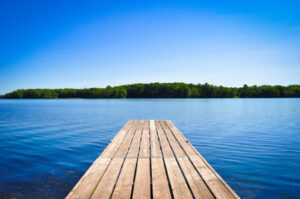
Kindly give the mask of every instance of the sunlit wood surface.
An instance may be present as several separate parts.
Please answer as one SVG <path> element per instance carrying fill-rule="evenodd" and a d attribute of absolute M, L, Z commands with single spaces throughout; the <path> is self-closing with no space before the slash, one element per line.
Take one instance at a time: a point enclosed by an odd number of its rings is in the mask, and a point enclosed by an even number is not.
<path fill-rule="evenodd" d="M 130 120 L 119 132 L 98 158 L 94 162 L 66 197 L 67 199 L 82 198 L 125 198 L 148 199 L 152 198 L 156 199 L 181 198 L 185 199 L 190 198 L 239 198 L 236 194 L 207 162 L 171 122 L 167 120 Z"/>

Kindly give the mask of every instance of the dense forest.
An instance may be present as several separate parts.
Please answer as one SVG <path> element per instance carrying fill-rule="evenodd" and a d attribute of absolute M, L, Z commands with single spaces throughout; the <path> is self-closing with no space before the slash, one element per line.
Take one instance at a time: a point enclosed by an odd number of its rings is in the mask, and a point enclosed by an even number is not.
<path fill-rule="evenodd" d="M 3 98 L 236 98 L 255 98 L 264 97 L 268 98 L 285 97 L 300 97 L 300 85 L 280 86 L 271 86 L 267 85 L 259 86 L 249 86 L 245 85 L 241 88 L 217 86 L 206 84 L 167 83 L 155 83 L 143 84 L 137 83 L 139 84 L 134 84 L 118 86 L 113 87 L 109 86 L 105 88 L 72 89 L 67 88 L 65 89 L 35 89 L 17 90 L 6 94 Z"/>

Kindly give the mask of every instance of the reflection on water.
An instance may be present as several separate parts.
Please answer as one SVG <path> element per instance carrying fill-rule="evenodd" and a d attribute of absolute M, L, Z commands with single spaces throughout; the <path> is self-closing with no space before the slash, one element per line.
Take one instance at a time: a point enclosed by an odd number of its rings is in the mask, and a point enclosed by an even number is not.
<path fill-rule="evenodd" d="M 172 121 L 235 191 L 243 198 L 300 198 L 300 99 L 132 99 L 100 100 L 66 99 L 64 100 L 0 100 L 0 198 L 63 198 L 70 190 L 89 166 L 97 157 L 127 120 L 134 119 L 168 119 Z"/>

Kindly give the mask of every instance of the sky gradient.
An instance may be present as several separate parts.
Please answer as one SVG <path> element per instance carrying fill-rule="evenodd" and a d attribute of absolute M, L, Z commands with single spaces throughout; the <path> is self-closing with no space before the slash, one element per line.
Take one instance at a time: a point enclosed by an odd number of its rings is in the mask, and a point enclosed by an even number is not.
<path fill-rule="evenodd" d="M 104 87 L 108 85 L 117 85 L 133 83 L 166 82 L 208 83 L 218 85 L 231 86 L 275 84 L 287 85 L 300 83 L 300 1 L 279 0 L 261 1 L 175 1 L 70 1 L 42 1 L 36 0 L 18 1 L 14 0 L 8 1 L 0 0 L 0 95 L 17 89 L 36 88 L 75 88 Z"/>

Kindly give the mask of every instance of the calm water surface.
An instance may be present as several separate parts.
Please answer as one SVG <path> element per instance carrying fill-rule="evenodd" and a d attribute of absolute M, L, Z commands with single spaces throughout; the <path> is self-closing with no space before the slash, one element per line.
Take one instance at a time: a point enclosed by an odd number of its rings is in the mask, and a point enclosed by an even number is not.
<path fill-rule="evenodd" d="M 0 100 L 0 198 L 63 198 L 80 178 L 90 165 L 99 155 L 118 131 L 129 119 L 162 119 L 171 120 L 182 132 L 231 187 L 243 198 L 300 198 L 300 99 L 123 99 L 111 100 L 65 99 L 63 100 Z"/>

